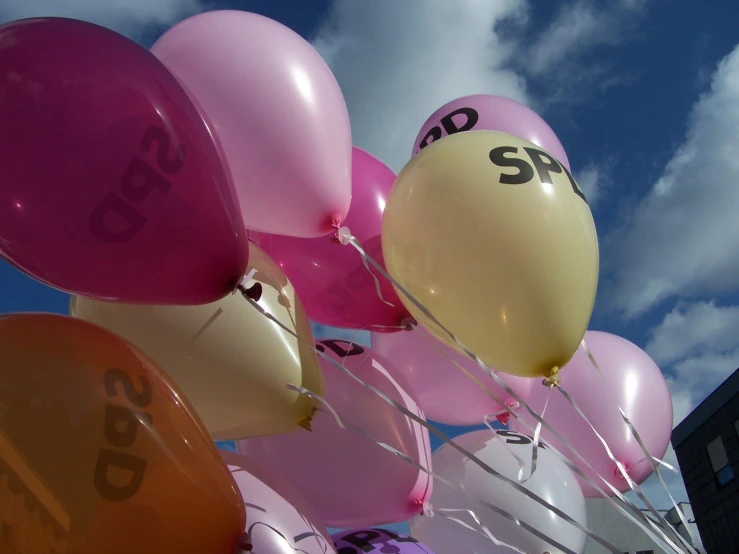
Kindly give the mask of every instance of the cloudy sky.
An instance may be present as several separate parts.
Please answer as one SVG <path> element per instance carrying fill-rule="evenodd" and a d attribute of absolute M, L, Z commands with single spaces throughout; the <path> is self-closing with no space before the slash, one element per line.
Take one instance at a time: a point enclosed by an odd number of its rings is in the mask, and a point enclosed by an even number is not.
<path fill-rule="evenodd" d="M 575 174 L 591 201 L 601 241 L 602 270 L 598 301 L 591 327 L 624 336 L 646 349 L 669 378 L 677 423 L 739 365 L 739 185 L 739 31 L 739 4 L 731 0 L 718 0 L 710 10 L 694 3 L 641 0 L 570 0 L 546 2 L 515 0 L 299 1 L 291 1 L 109 0 L 26 0 L 0 3 L 0 22 L 40 15 L 69 16 L 96 22 L 128 35 L 148 47 L 169 26 L 193 13 L 214 8 L 246 9 L 277 19 L 308 38 L 328 61 L 342 86 L 350 112 L 355 144 L 376 155 L 397 171 L 408 160 L 414 139 L 425 119 L 446 101 L 468 94 L 490 93 L 508 96 L 530 105 L 550 123 L 564 145 Z M 0 312 L 24 310 L 66 311 L 66 296 L 29 281 L 7 265 L 0 265 Z M 680 500 L 687 499 L 678 479 L 670 482 Z M 666 499 L 650 484 L 656 503 L 665 505 Z"/>

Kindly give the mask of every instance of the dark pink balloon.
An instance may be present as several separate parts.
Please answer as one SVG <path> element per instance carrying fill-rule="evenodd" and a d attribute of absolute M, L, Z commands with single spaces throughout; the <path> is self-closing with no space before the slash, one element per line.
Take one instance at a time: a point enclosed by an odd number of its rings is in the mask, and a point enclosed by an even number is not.
<path fill-rule="evenodd" d="M 85 296 L 138 303 L 197 304 L 214 301 L 232 291 L 247 267 L 248 246 L 234 190 L 208 127 L 176 79 L 148 50 L 108 29 L 77 20 L 39 17 L 0 26 L 0 255 L 36 279 L 57 288 Z"/>
<path fill-rule="evenodd" d="M 328 411 L 319 411 L 312 421 L 312 433 L 301 429 L 286 434 L 252 438 L 239 441 L 238 446 L 241 453 L 281 474 L 293 484 L 309 503 L 327 526 L 338 528 L 360 527 L 403 522 L 421 513 L 424 503 L 431 497 L 432 485 L 429 475 L 356 431 L 341 428 Z M 334 365 L 320 358 L 325 381 L 325 398 L 336 411 L 344 424 L 361 430 L 376 440 L 404 453 L 422 467 L 430 468 L 430 444 L 428 430 L 392 407 L 372 391 L 362 386 Z M 336 361 L 343 363 L 350 372 L 422 418 L 422 413 L 406 380 L 389 362 L 368 348 L 339 339 L 322 339 L 316 345 Z"/>
<path fill-rule="evenodd" d="M 487 94 L 479 94 L 456 99 L 446 104 L 429 117 L 419 133 L 414 144 L 413 155 L 432 142 L 450 134 L 475 130 L 483 130 L 503 132 L 532 142 L 550 153 L 570 171 L 569 161 L 562 145 L 553 130 L 537 113 L 520 103 L 508 98 Z"/>
<path fill-rule="evenodd" d="M 645 352 L 626 339 L 605 332 L 587 331 L 585 341 L 604 376 L 596 370 L 582 348 L 578 350 L 570 362 L 563 367 L 560 373 L 562 385 L 606 442 L 617 460 L 624 465 L 630 477 L 639 485 L 653 473 L 652 465 L 618 411 L 619 405 L 633 424 L 651 455 L 660 459 L 664 456 L 670 441 L 673 419 L 671 396 L 661 371 Z M 545 428 L 541 429 L 541 437 L 567 457 L 603 489 L 611 493 L 596 474 L 600 474 L 622 493 L 631 489 L 596 435 L 575 409 L 557 390 L 553 390 L 544 418 L 593 468 L 595 472 L 586 468 L 578 458 Z M 540 385 L 531 392 L 528 403 L 537 413 L 541 413 L 547 389 Z M 598 492 L 581 479 L 584 496 L 599 496 Z M 530 432 L 519 422 L 512 418 L 508 426 L 525 434 Z M 522 419 L 533 428 L 536 423 L 526 410 L 519 410 Z"/>
<path fill-rule="evenodd" d="M 278 263 L 293 284 L 304 305 L 310 319 L 322 324 L 338 327 L 366 329 L 377 332 L 398 331 L 404 319 L 411 318 L 388 279 L 372 269 L 378 280 L 382 297 L 378 295 L 375 281 L 356 250 L 338 243 L 333 235 L 310 239 L 258 233 L 250 233 L 250 238 Z M 382 264 L 381 223 L 386 200 L 396 176 L 385 164 L 363 150 L 354 147 L 352 158 L 352 199 L 350 209 L 343 225 L 347 226 L 372 258 Z"/>

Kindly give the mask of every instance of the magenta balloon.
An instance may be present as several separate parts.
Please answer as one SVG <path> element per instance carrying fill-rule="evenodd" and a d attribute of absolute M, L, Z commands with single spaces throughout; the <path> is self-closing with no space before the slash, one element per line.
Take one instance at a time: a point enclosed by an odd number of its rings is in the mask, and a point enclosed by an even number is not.
<path fill-rule="evenodd" d="M 413 537 L 384 528 L 365 529 L 346 530 L 332 534 L 336 550 L 342 554 L 435 554 L 432 550 Z"/>
<path fill-rule="evenodd" d="M 483 130 L 504 132 L 532 142 L 553 155 L 570 171 L 569 161 L 562 145 L 553 130 L 539 115 L 529 108 L 511 99 L 494 95 L 482 94 L 459 98 L 448 103 L 432 114 L 424 124 L 414 143 L 413 155 L 432 142 L 450 134 L 473 130 Z"/>
<path fill-rule="evenodd" d="M 338 83 L 326 63 L 311 45 L 291 29 L 266 17 L 242 11 L 225 10 L 206 12 L 182 21 L 167 31 L 152 47 L 152 51 L 185 85 L 207 115 L 222 146 L 236 185 L 246 226 L 249 230 L 303 237 L 319 237 L 334 230 L 333 224 L 341 223 L 349 209 L 351 198 L 351 135 L 348 111 Z"/>
<path fill-rule="evenodd" d="M 249 236 L 278 263 L 295 287 L 311 320 L 329 326 L 382 331 L 398 331 L 404 319 L 411 318 L 389 280 L 375 271 L 382 296 L 378 296 L 375 281 L 359 255 L 353 248 L 340 245 L 333 236 L 309 239 L 254 233 Z M 352 204 L 344 223 L 372 257 L 382 264 L 381 223 L 387 197 L 395 179 L 395 174 L 379 160 L 355 146 L 352 158 Z"/>
<path fill-rule="evenodd" d="M 618 411 L 619 405 L 633 424 L 651 455 L 662 459 L 670 442 L 673 419 L 671 396 L 661 371 L 646 353 L 626 339 L 604 332 L 588 331 L 585 337 L 586 344 L 600 367 L 604 377 L 595 369 L 581 347 L 560 373 L 562 386 L 569 393 L 598 432 L 603 436 L 617 460 L 625 466 L 630 477 L 639 484 L 648 478 L 654 470 Z M 627 482 L 610 458 L 595 434 L 563 396 L 554 389 L 544 417 L 590 464 L 596 471 L 622 493 L 630 490 Z M 594 482 L 610 492 L 594 472 L 586 469 L 576 456 L 543 427 L 540 435 L 544 440 L 556 448 L 587 473 Z M 545 387 L 536 387 L 530 395 L 529 404 L 538 414 L 542 411 L 546 391 Z M 582 490 L 587 497 L 600 496 L 598 492 L 581 480 Z M 528 432 L 520 422 L 510 419 L 510 428 L 524 433 Z M 533 427 L 535 422 L 524 410 L 520 410 L 521 418 Z"/>
<path fill-rule="evenodd" d="M 313 509 L 293 486 L 282 477 L 240 454 L 229 452 L 221 452 L 224 463 L 228 466 L 243 498 L 246 509 L 247 528 L 254 551 L 263 554 L 294 554 L 299 551 L 305 554 L 328 554 L 334 552 L 332 539 Z"/>
<path fill-rule="evenodd" d="M 419 326 L 414 331 L 391 334 L 372 334 L 372 348 L 392 362 L 409 382 L 426 416 L 431 420 L 452 425 L 481 425 L 486 415 L 500 414 L 502 420 L 507 421 L 505 407 L 490 397 L 466 375 L 465 370 L 471 374 L 505 405 L 514 406 L 517 402 L 472 360 L 440 342 Z M 533 387 L 540 380 L 523 378 L 500 372 L 495 373 L 515 392 L 525 400 Z"/>
<path fill-rule="evenodd" d="M 53 287 L 84 296 L 149 304 L 200 304 L 215 301 L 232 291 L 247 267 L 248 245 L 233 189 L 207 126 L 177 81 L 151 53 L 134 42 L 108 29 L 72 19 L 43 18 L 18 21 L 0 27 L 0 230 L 0 255 L 30 275 Z"/>
<path fill-rule="evenodd" d="M 325 525 L 336 528 L 360 527 L 402 522 L 421 513 L 424 502 L 430 497 L 432 490 L 430 476 L 355 431 L 340 428 L 330 413 L 321 410 L 312 420 L 312 433 L 301 429 L 287 434 L 245 439 L 238 443 L 240 452 L 285 476 L 314 508 Z M 359 384 L 334 365 L 321 358 L 325 384 L 325 398 L 346 425 L 357 427 L 375 439 L 403 452 L 423 467 L 429 468 L 431 456 L 428 431 L 395 409 L 371 391 Z M 318 342 L 317 346 L 356 375 L 417 415 L 422 414 L 405 379 L 388 361 L 367 348 L 340 339 L 325 339 Z"/>

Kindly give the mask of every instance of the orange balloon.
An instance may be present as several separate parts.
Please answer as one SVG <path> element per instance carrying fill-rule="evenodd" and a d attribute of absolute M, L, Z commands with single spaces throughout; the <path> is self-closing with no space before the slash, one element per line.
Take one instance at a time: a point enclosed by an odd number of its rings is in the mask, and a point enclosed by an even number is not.
<path fill-rule="evenodd" d="M 196 552 L 200 554 L 232 554 L 245 528 L 245 508 L 236 484 L 198 418 L 167 376 L 141 351 L 110 332 L 88 322 L 59 315 L 23 314 L 0 316 L 0 529 L 14 552 L 55 552 L 67 554 L 161 554 L 165 552 Z"/>

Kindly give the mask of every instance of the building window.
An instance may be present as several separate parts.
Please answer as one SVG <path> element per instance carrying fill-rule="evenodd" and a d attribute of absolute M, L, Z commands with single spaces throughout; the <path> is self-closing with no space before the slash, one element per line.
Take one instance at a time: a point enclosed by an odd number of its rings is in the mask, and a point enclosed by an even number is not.
<path fill-rule="evenodd" d="M 707 452 L 716 478 L 720 486 L 722 486 L 731 481 L 734 476 L 721 436 L 717 437 L 707 445 Z"/>

